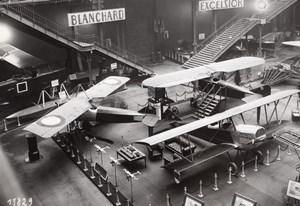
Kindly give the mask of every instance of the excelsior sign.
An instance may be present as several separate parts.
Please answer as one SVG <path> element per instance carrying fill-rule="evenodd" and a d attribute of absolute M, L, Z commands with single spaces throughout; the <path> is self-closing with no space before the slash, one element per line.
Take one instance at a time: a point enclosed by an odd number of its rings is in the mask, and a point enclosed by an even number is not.
<path fill-rule="evenodd" d="M 123 20 L 125 20 L 125 8 L 120 8 L 116 9 L 112 9 L 104 10 L 93 11 L 74 13 L 69 13 L 68 16 L 68 20 L 69 26 L 74 26 L 83 25 L 100 23 L 116 21 Z"/>
<path fill-rule="evenodd" d="M 226 9 L 235 8 L 239 8 L 244 7 L 244 0 L 205 0 L 203 1 L 199 1 L 199 11 L 215 10 Z"/>

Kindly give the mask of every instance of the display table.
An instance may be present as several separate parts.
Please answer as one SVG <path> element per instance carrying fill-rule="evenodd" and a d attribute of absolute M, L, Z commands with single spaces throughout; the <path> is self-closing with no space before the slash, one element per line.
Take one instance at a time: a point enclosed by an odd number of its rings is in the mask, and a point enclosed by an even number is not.
<path fill-rule="evenodd" d="M 131 162 L 136 161 L 142 159 L 144 159 L 145 161 L 145 166 L 146 168 L 146 155 L 135 147 L 131 145 L 129 145 L 127 146 L 121 147 L 121 148 L 117 150 L 117 159 L 120 155 L 126 162 Z"/>

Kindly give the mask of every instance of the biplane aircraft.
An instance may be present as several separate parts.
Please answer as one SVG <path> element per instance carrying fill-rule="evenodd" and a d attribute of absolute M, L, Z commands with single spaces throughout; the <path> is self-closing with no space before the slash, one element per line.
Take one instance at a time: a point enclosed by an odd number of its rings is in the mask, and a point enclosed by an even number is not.
<path fill-rule="evenodd" d="M 183 125 L 135 142 L 152 147 L 162 142 L 168 144 L 170 140 L 176 137 L 180 138 L 195 136 L 208 143 L 205 149 L 194 153 L 194 151 L 190 141 L 184 140 L 189 143 L 188 147 L 190 151 L 183 153 L 183 148 L 179 149 L 173 144 L 172 152 L 179 153 L 180 158 L 173 159 L 163 167 L 174 172 L 175 183 L 179 183 L 184 173 L 188 170 L 209 160 L 222 154 L 227 153 L 233 149 L 244 149 L 249 145 L 266 140 L 266 129 L 260 126 L 260 114 L 262 105 L 265 109 L 265 114 L 267 125 L 271 120 L 275 113 L 277 120 L 281 124 L 282 117 L 291 98 L 291 96 L 299 92 L 299 90 L 288 90 L 290 91 L 279 92 L 221 112 L 221 110 L 210 116 L 206 116 L 200 119 L 190 123 L 177 123 Z M 207 79 L 223 86 L 232 88 L 237 91 L 252 94 L 247 89 L 234 85 L 228 83 L 222 80 L 216 80 L 210 76 L 217 72 L 231 72 L 250 67 L 257 66 L 264 63 L 263 59 L 252 57 L 242 57 L 235 59 L 216 63 L 191 69 L 156 76 L 145 80 L 142 85 L 152 88 L 163 88 L 198 80 Z M 257 108 L 257 125 L 246 124 L 243 115 L 243 113 Z M 279 120 L 278 115 L 277 107 L 280 99 L 290 97 Z M 274 108 L 269 120 L 267 114 L 267 107 L 270 103 L 274 103 Z M 232 117 L 240 114 L 243 124 L 235 124 Z M 234 169 L 233 174 L 237 172 L 237 165 L 232 162 L 228 164 Z"/>
<path fill-rule="evenodd" d="M 202 150 L 193 153 L 192 150 L 185 156 L 179 154 L 181 157 L 163 166 L 165 168 L 174 171 L 175 182 L 179 183 L 182 177 L 186 171 L 211 159 L 220 155 L 228 152 L 233 149 L 239 148 L 259 142 L 263 141 L 267 138 L 265 129 L 259 125 L 260 119 L 260 108 L 265 107 L 265 116 L 267 124 L 271 121 L 273 116 L 276 116 L 276 119 L 280 125 L 284 114 L 292 96 L 300 92 L 299 90 L 286 90 L 261 98 L 239 106 L 232 108 L 220 113 L 174 128 L 161 133 L 156 134 L 147 138 L 136 141 L 135 143 L 147 145 L 151 147 L 160 143 L 169 141 L 173 138 L 178 137 L 183 138 L 183 135 L 189 136 L 190 135 L 195 136 L 207 142 L 209 146 Z M 250 125 L 245 123 L 243 113 L 257 108 L 257 125 Z M 280 118 L 279 119 L 278 108 L 279 100 L 283 99 L 288 97 L 288 100 Z M 267 105 L 269 105 L 274 102 L 274 108 L 269 119 L 267 113 Z M 243 124 L 235 124 L 232 118 L 237 115 L 240 115 L 243 122 Z M 237 170 L 237 167 L 235 163 L 231 162 L 230 164 L 233 170 Z M 220 126 L 216 129 L 211 129 L 217 124 L 218 122 Z M 226 120 L 226 124 L 221 123 Z M 231 127 L 227 127 L 230 123 Z M 233 174 L 238 171 L 233 171 Z M 224 125 L 228 125 L 225 128 Z"/>
<path fill-rule="evenodd" d="M 249 90 L 239 86 L 232 84 L 220 79 L 215 78 L 211 78 L 214 73 L 219 73 L 223 72 L 227 73 L 245 69 L 257 66 L 264 64 L 265 60 L 261 58 L 253 57 L 242 57 L 238 58 L 227 60 L 221 62 L 217 62 L 206 65 L 184 70 L 169 73 L 155 76 L 147 79 L 143 81 L 143 85 L 147 87 L 158 88 L 164 88 L 178 85 L 196 81 L 206 79 L 208 79 L 213 82 L 213 83 L 232 88 L 232 89 L 246 93 L 253 94 Z"/>
<path fill-rule="evenodd" d="M 99 106 L 95 108 L 92 103 L 92 100 L 96 98 L 103 98 L 115 91 L 130 80 L 126 77 L 110 76 L 95 85 L 87 90 L 80 93 L 75 97 L 71 99 L 61 106 L 24 128 L 24 129 L 44 138 L 48 138 L 53 136 L 69 124 L 75 120 L 82 121 L 102 122 L 107 123 L 113 122 L 118 123 L 140 121 L 137 117 L 142 117 L 145 115 L 137 112 L 119 108 L 115 108 L 109 107 Z"/>
<path fill-rule="evenodd" d="M 194 82 L 193 91 L 199 95 L 191 99 L 190 102 L 192 106 L 196 106 L 198 104 L 197 100 L 203 95 L 202 90 L 212 91 L 216 90 L 214 97 L 217 93 L 220 95 L 222 88 L 226 88 L 226 96 L 230 96 L 230 92 L 234 98 L 241 98 L 245 97 L 245 94 L 255 94 L 247 88 L 243 87 L 237 85 L 213 76 L 218 73 L 221 77 L 225 73 L 230 73 L 264 64 L 265 60 L 261 58 L 253 57 L 241 57 L 236 59 L 226 60 L 221 62 L 217 62 L 189 69 L 158 75 L 147 79 L 142 82 L 143 86 L 148 87 L 151 98 L 147 101 L 149 102 L 148 106 L 139 111 L 144 112 L 148 112 L 154 114 L 153 116 L 147 115 L 142 122 L 150 127 L 153 127 L 163 121 L 165 117 L 174 117 L 175 120 L 181 120 L 177 115 L 178 112 L 174 105 L 172 100 L 168 99 L 165 94 L 165 88 L 187 83 Z M 206 93 L 207 97 L 209 95 L 207 91 Z M 200 84 L 202 88 L 200 92 Z"/>

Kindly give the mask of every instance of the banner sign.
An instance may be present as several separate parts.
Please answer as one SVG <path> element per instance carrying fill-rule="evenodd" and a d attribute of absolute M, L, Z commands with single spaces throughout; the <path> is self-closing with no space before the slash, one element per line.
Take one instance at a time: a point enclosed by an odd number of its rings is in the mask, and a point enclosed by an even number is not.
<path fill-rule="evenodd" d="M 116 21 L 125 20 L 125 8 L 119 8 L 115 9 L 111 9 L 94 11 L 83 12 L 73 13 L 68 13 L 68 23 L 70 27 L 75 26 L 92 24 L 108 22 Z"/>
<path fill-rule="evenodd" d="M 199 11 L 217 10 L 224 9 L 239 8 L 244 7 L 244 0 L 205 0 L 203 1 L 199 1 Z"/>

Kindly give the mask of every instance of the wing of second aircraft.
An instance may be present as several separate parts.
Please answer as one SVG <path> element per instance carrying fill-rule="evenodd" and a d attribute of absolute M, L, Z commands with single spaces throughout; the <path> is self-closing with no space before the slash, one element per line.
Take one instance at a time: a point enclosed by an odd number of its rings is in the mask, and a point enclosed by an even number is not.
<path fill-rule="evenodd" d="M 91 108 L 91 104 L 89 102 L 90 99 L 95 98 L 105 97 L 116 90 L 128 81 L 129 81 L 129 78 L 123 77 L 112 76 L 105 79 L 97 84 L 91 88 L 81 93 L 76 97 L 72 99 L 63 105 L 26 127 L 24 129 L 44 138 L 48 138 L 52 136 L 58 132 L 67 125 L 73 121 L 78 117 Z"/>

